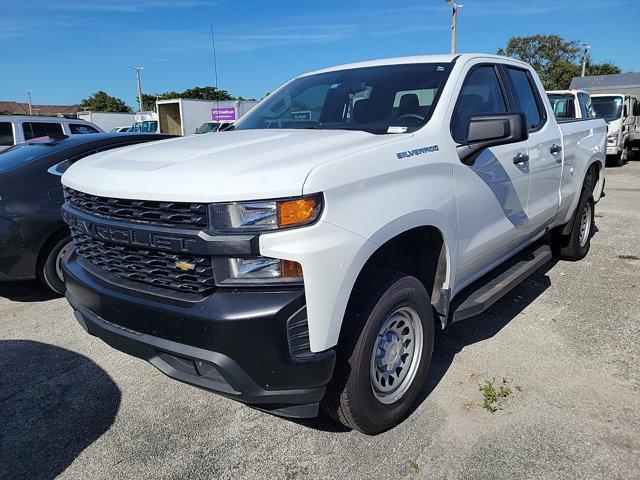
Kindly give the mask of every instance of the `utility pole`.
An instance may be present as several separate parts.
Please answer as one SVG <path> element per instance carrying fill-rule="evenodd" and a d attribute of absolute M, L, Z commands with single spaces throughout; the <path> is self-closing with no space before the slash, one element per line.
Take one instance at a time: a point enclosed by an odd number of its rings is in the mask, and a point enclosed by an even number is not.
<path fill-rule="evenodd" d="M 581 76 L 585 78 L 586 70 L 586 65 L 588 54 L 588 50 L 591 46 L 586 43 L 582 43 L 583 48 L 584 46 L 584 51 L 582 61 L 582 71 Z"/>
<path fill-rule="evenodd" d="M 457 52 L 457 21 L 458 9 L 465 6 L 461 4 L 456 4 L 454 0 L 445 0 L 446 4 L 451 6 L 453 10 L 452 13 L 451 34 L 452 32 L 451 41 L 451 53 L 454 54 Z"/>
<path fill-rule="evenodd" d="M 135 69 L 136 71 L 137 87 L 138 91 L 139 111 L 142 112 L 143 110 L 142 92 L 141 89 L 140 70 L 144 70 L 144 67 L 129 65 L 129 68 Z"/>
<path fill-rule="evenodd" d="M 25 90 L 28 96 L 29 110 L 29 115 L 32 115 L 32 98 L 31 96 L 33 92 L 33 90 Z"/>

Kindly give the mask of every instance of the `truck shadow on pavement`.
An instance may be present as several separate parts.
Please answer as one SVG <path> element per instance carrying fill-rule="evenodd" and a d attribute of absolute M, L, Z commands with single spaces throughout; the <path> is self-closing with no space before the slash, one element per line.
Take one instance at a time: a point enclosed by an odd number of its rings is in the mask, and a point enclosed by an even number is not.
<path fill-rule="evenodd" d="M 63 348 L 29 340 L 0 340 L 0 478 L 54 478 L 61 474 L 83 450 L 99 438 L 112 424 L 119 408 L 121 397 L 120 390 L 106 372 L 88 358 Z"/>
<path fill-rule="evenodd" d="M 554 259 L 546 264 L 484 312 L 477 316 L 450 325 L 443 330 L 437 328 L 431 365 L 426 384 L 415 403 L 410 415 L 422 404 L 441 381 L 453 362 L 456 354 L 465 347 L 488 339 L 496 335 L 529 305 L 550 287 L 551 283 L 547 273 L 558 261 Z M 318 418 L 293 421 L 313 429 L 332 432 L 348 432 L 347 428 L 322 413 Z M 394 428 L 403 428 L 401 425 Z"/>
<path fill-rule="evenodd" d="M 31 281 L 20 281 L 0 283 L 0 296 L 8 299 L 12 301 L 25 303 L 32 302 L 40 302 L 50 300 L 61 297 L 48 290 L 37 281 L 33 280 Z"/>

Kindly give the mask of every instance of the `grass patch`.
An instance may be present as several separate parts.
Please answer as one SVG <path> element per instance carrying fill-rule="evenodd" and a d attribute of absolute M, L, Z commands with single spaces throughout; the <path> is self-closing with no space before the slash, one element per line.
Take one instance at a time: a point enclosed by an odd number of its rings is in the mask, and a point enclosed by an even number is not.
<path fill-rule="evenodd" d="M 491 413 L 495 413 L 497 410 L 501 410 L 504 402 L 512 393 L 510 382 L 507 378 L 503 378 L 500 384 L 496 385 L 495 379 L 485 381 L 479 385 L 479 389 L 482 394 L 483 398 L 482 406 Z M 521 386 L 515 387 L 521 392 Z"/>
<path fill-rule="evenodd" d="M 415 474 L 419 474 L 420 472 L 420 468 L 418 464 L 414 461 L 410 460 L 409 459 L 408 464 L 411 469 Z"/>

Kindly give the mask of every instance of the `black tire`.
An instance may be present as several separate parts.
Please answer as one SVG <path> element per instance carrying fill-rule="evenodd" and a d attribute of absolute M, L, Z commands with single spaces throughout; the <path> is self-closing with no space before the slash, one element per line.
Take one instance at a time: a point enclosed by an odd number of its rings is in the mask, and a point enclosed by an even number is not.
<path fill-rule="evenodd" d="M 348 427 L 367 434 L 380 433 L 400 423 L 410 412 L 417 397 L 424 385 L 431 362 L 434 334 L 434 318 L 428 294 L 421 282 L 414 277 L 393 271 L 372 269 L 358 284 L 346 313 L 333 378 L 322 403 L 324 411 Z M 374 349 L 380 342 L 379 331 L 396 310 L 409 308 L 417 313 L 422 330 L 422 348 L 417 366 L 407 366 L 407 370 L 416 369 L 412 380 L 403 382 L 406 389 L 396 401 L 394 396 L 386 397 L 390 403 L 384 403 L 375 395 L 370 372 Z"/>
<path fill-rule="evenodd" d="M 606 166 L 609 167 L 622 167 L 625 163 L 622 156 L 622 153 L 614 155 L 607 155 L 606 160 Z"/>
<path fill-rule="evenodd" d="M 59 273 L 59 267 L 58 263 L 61 255 L 65 251 L 67 247 L 71 245 L 72 238 L 68 234 L 63 234 L 55 237 L 46 244 L 41 254 L 37 269 L 37 276 L 41 283 L 47 288 L 53 292 L 60 295 L 64 295 L 66 289 L 65 288 L 64 282 Z"/>
<path fill-rule="evenodd" d="M 590 248 L 590 241 L 593 234 L 595 224 L 593 195 L 588 189 L 584 189 L 582 194 L 572 221 L 572 228 L 570 233 L 564 236 L 558 235 L 554 238 L 553 245 L 555 251 L 561 260 L 576 261 L 583 259 L 587 254 Z M 586 234 L 586 240 L 581 234 L 583 226 L 583 216 L 589 217 L 585 232 Z"/>
<path fill-rule="evenodd" d="M 620 167 L 624 165 L 629 161 L 630 153 L 628 146 L 624 146 L 622 151 L 618 156 L 618 166 Z"/>

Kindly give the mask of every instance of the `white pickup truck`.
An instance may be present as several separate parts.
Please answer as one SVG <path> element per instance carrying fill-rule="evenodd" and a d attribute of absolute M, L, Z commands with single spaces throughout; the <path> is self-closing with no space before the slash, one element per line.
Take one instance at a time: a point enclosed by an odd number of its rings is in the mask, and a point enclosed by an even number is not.
<path fill-rule="evenodd" d="M 537 75 L 527 63 L 493 55 L 467 54 L 397 58 L 345 65 L 298 76 L 267 97 L 224 135 L 202 135 L 138 145 L 93 155 L 72 166 L 63 177 L 66 199 L 62 212 L 74 236 L 74 247 L 63 260 L 67 297 L 81 326 L 117 349 L 147 360 L 167 375 L 282 416 L 313 417 L 321 407 L 349 427 L 371 434 L 393 427 L 408 414 L 429 373 L 435 328 L 478 314 L 551 258 L 553 250 L 562 258 L 577 260 L 587 254 L 594 225 L 594 204 L 603 195 L 606 127 L 602 119 L 575 120 L 558 124 Z"/>
<path fill-rule="evenodd" d="M 547 91 L 547 95 L 551 104 L 554 114 L 558 120 L 594 118 L 596 117 L 595 111 L 593 110 L 592 103 L 590 96 L 586 91 L 580 90 L 557 90 L 553 91 Z"/>

